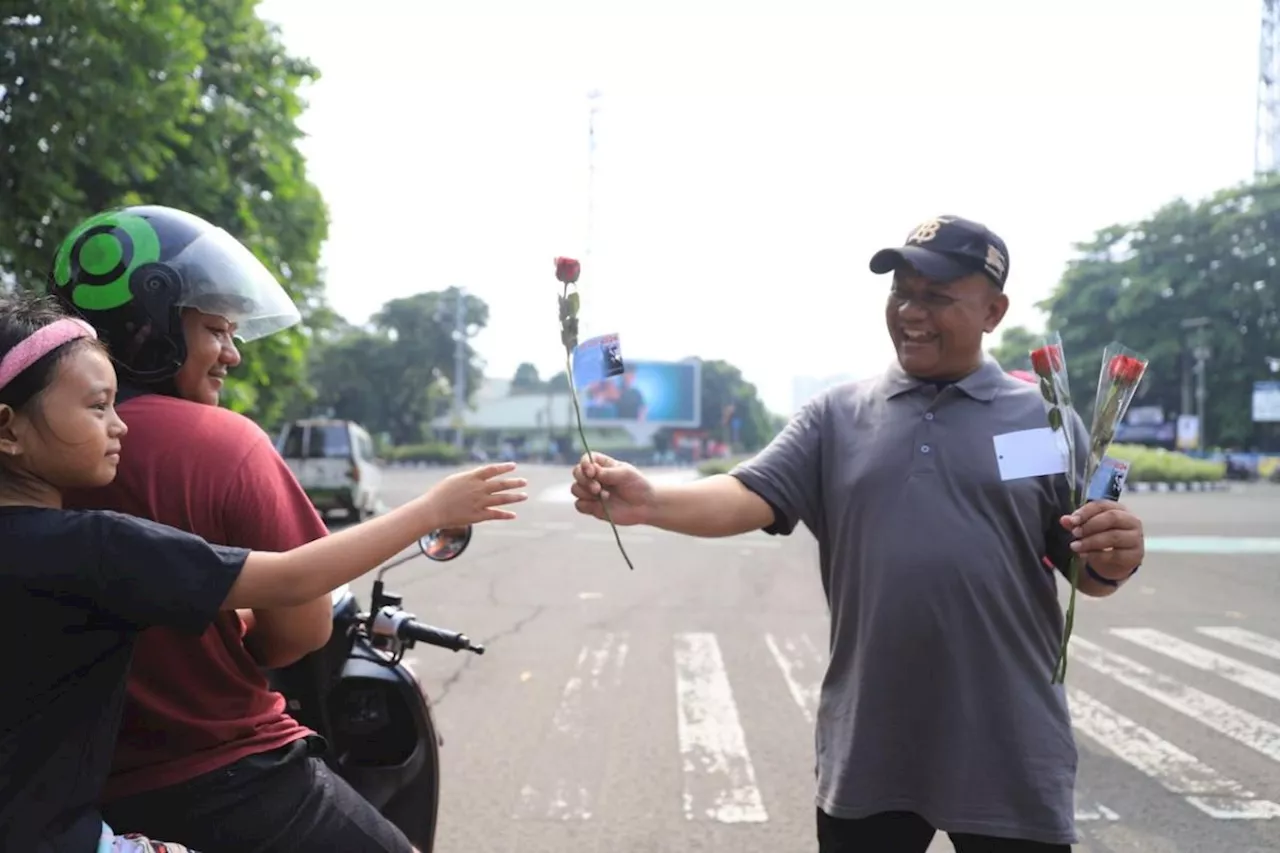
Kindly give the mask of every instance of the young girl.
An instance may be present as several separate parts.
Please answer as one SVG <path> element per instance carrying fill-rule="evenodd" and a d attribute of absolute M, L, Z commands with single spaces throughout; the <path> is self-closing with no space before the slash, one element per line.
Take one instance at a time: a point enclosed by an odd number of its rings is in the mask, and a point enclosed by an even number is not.
<path fill-rule="evenodd" d="M 526 500 L 524 479 L 503 477 L 515 464 L 495 464 L 450 476 L 423 495 L 392 512 L 285 553 L 266 553 L 213 545 L 191 534 L 123 514 L 63 510 L 61 490 L 102 486 L 113 480 L 126 426 L 114 412 L 115 372 L 91 327 L 37 298 L 0 300 L 0 599 L 6 611 L 0 622 L 0 681 L 7 697 L 0 704 L 0 850 L 64 852 L 186 850 L 133 836 L 114 836 L 95 807 L 110 764 L 124 693 L 125 678 L 136 633 L 159 624 L 200 634 L 220 610 L 297 606 L 365 573 L 435 529 L 516 517 L 502 506 Z"/>

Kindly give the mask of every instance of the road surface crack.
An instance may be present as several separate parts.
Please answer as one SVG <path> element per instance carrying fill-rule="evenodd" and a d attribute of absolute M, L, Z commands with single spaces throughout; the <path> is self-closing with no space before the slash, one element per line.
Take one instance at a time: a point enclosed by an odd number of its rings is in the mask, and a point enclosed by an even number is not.
<path fill-rule="evenodd" d="M 517 635 L 546 611 L 547 607 L 543 605 L 539 605 L 529 614 L 513 623 L 509 628 L 482 639 L 487 651 L 494 644 Z M 431 702 L 432 706 L 439 706 L 449 694 L 454 686 L 458 684 L 471 667 L 481 656 L 469 652 L 462 665 L 443 681 Z"/>

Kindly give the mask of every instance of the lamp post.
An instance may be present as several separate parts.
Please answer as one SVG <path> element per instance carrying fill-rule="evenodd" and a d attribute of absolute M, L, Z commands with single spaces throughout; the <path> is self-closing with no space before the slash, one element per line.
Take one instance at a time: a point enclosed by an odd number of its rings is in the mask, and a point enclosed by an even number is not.
<path fill-rule="evenodd" d="M 467 322 L 465 303 L 466 290 L 458 286 L 455 290 L 452 308 L 446 306 L 442 301 L 435 310 L 434 316 L 435 322 L 443 322 L 446 317 L 451 317 L 453 321 L 451 336 L 454 342 L 454 373 L 452 385 L 453 395 L 451 417 L 454 430 L 454 446 L 461 450 L 463 446 L 463 413 L 466 397 L 467 363 L 466 350 L 467 342 L 475 333 Z"/>
<path fill-rule="evenodd" d="M 1198 317 L 1182 320 L 1181 327 L 1186 330 L 1195 332 L 1191 350 L 1194 361 L 1195 387 L 1195 407 L 1197 419 L 1197 448 L 1202 451 L 1206 448 L 1205 400 L 1206 396 L 1205 366 L 1212 353 L 1205 340 L 1205 330 L 1211 321 L 1209 317 Z M 1184 374 L 1183 397 L 1183 408 L 1184 414 L 1190 407 L 1188 397 L 1188 388 Z"/>

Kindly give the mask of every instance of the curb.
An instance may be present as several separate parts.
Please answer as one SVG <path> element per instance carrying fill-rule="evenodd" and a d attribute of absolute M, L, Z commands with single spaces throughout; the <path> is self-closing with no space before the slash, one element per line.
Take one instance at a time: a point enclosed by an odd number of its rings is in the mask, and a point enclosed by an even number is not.
<path fill-rule="evenodd" d="M 1137 493 L 1152 492 L 1164 493 L 1173 492 L 1223 492 L 1231 490 L 1231 483 L 1227 481 L 1197 482 L 1138 482 L 1126 484 L 1126 490 Z"/>

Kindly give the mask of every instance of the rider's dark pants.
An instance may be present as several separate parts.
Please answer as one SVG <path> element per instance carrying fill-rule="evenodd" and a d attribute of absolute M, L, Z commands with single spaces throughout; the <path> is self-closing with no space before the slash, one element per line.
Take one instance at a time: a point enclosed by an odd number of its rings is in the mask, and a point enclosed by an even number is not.
<path fill-rule="evenodd" d="M 833 818 L 819 809 L 817 813 L 817 829 L 820 853 L 926 853 L 936 831 L 923 817 L 910 812 L 885 812 L 854 820 Z M 1020 840 L 954 833 L 948 835 L 957 853 L 1070 853 L 1070 846 Z"/>
<path fill-rule="evenodd" d="M 173 786 L 108 803 L 103 811 L 106 822 L 117 832 L 139 832 L 155 838 L 170 839 L 207 853 L 407 853 L 414 849 L 405 836 L 315 755 L 305 739 L 280 749 L 243 759 L 224 768 Z"/>

